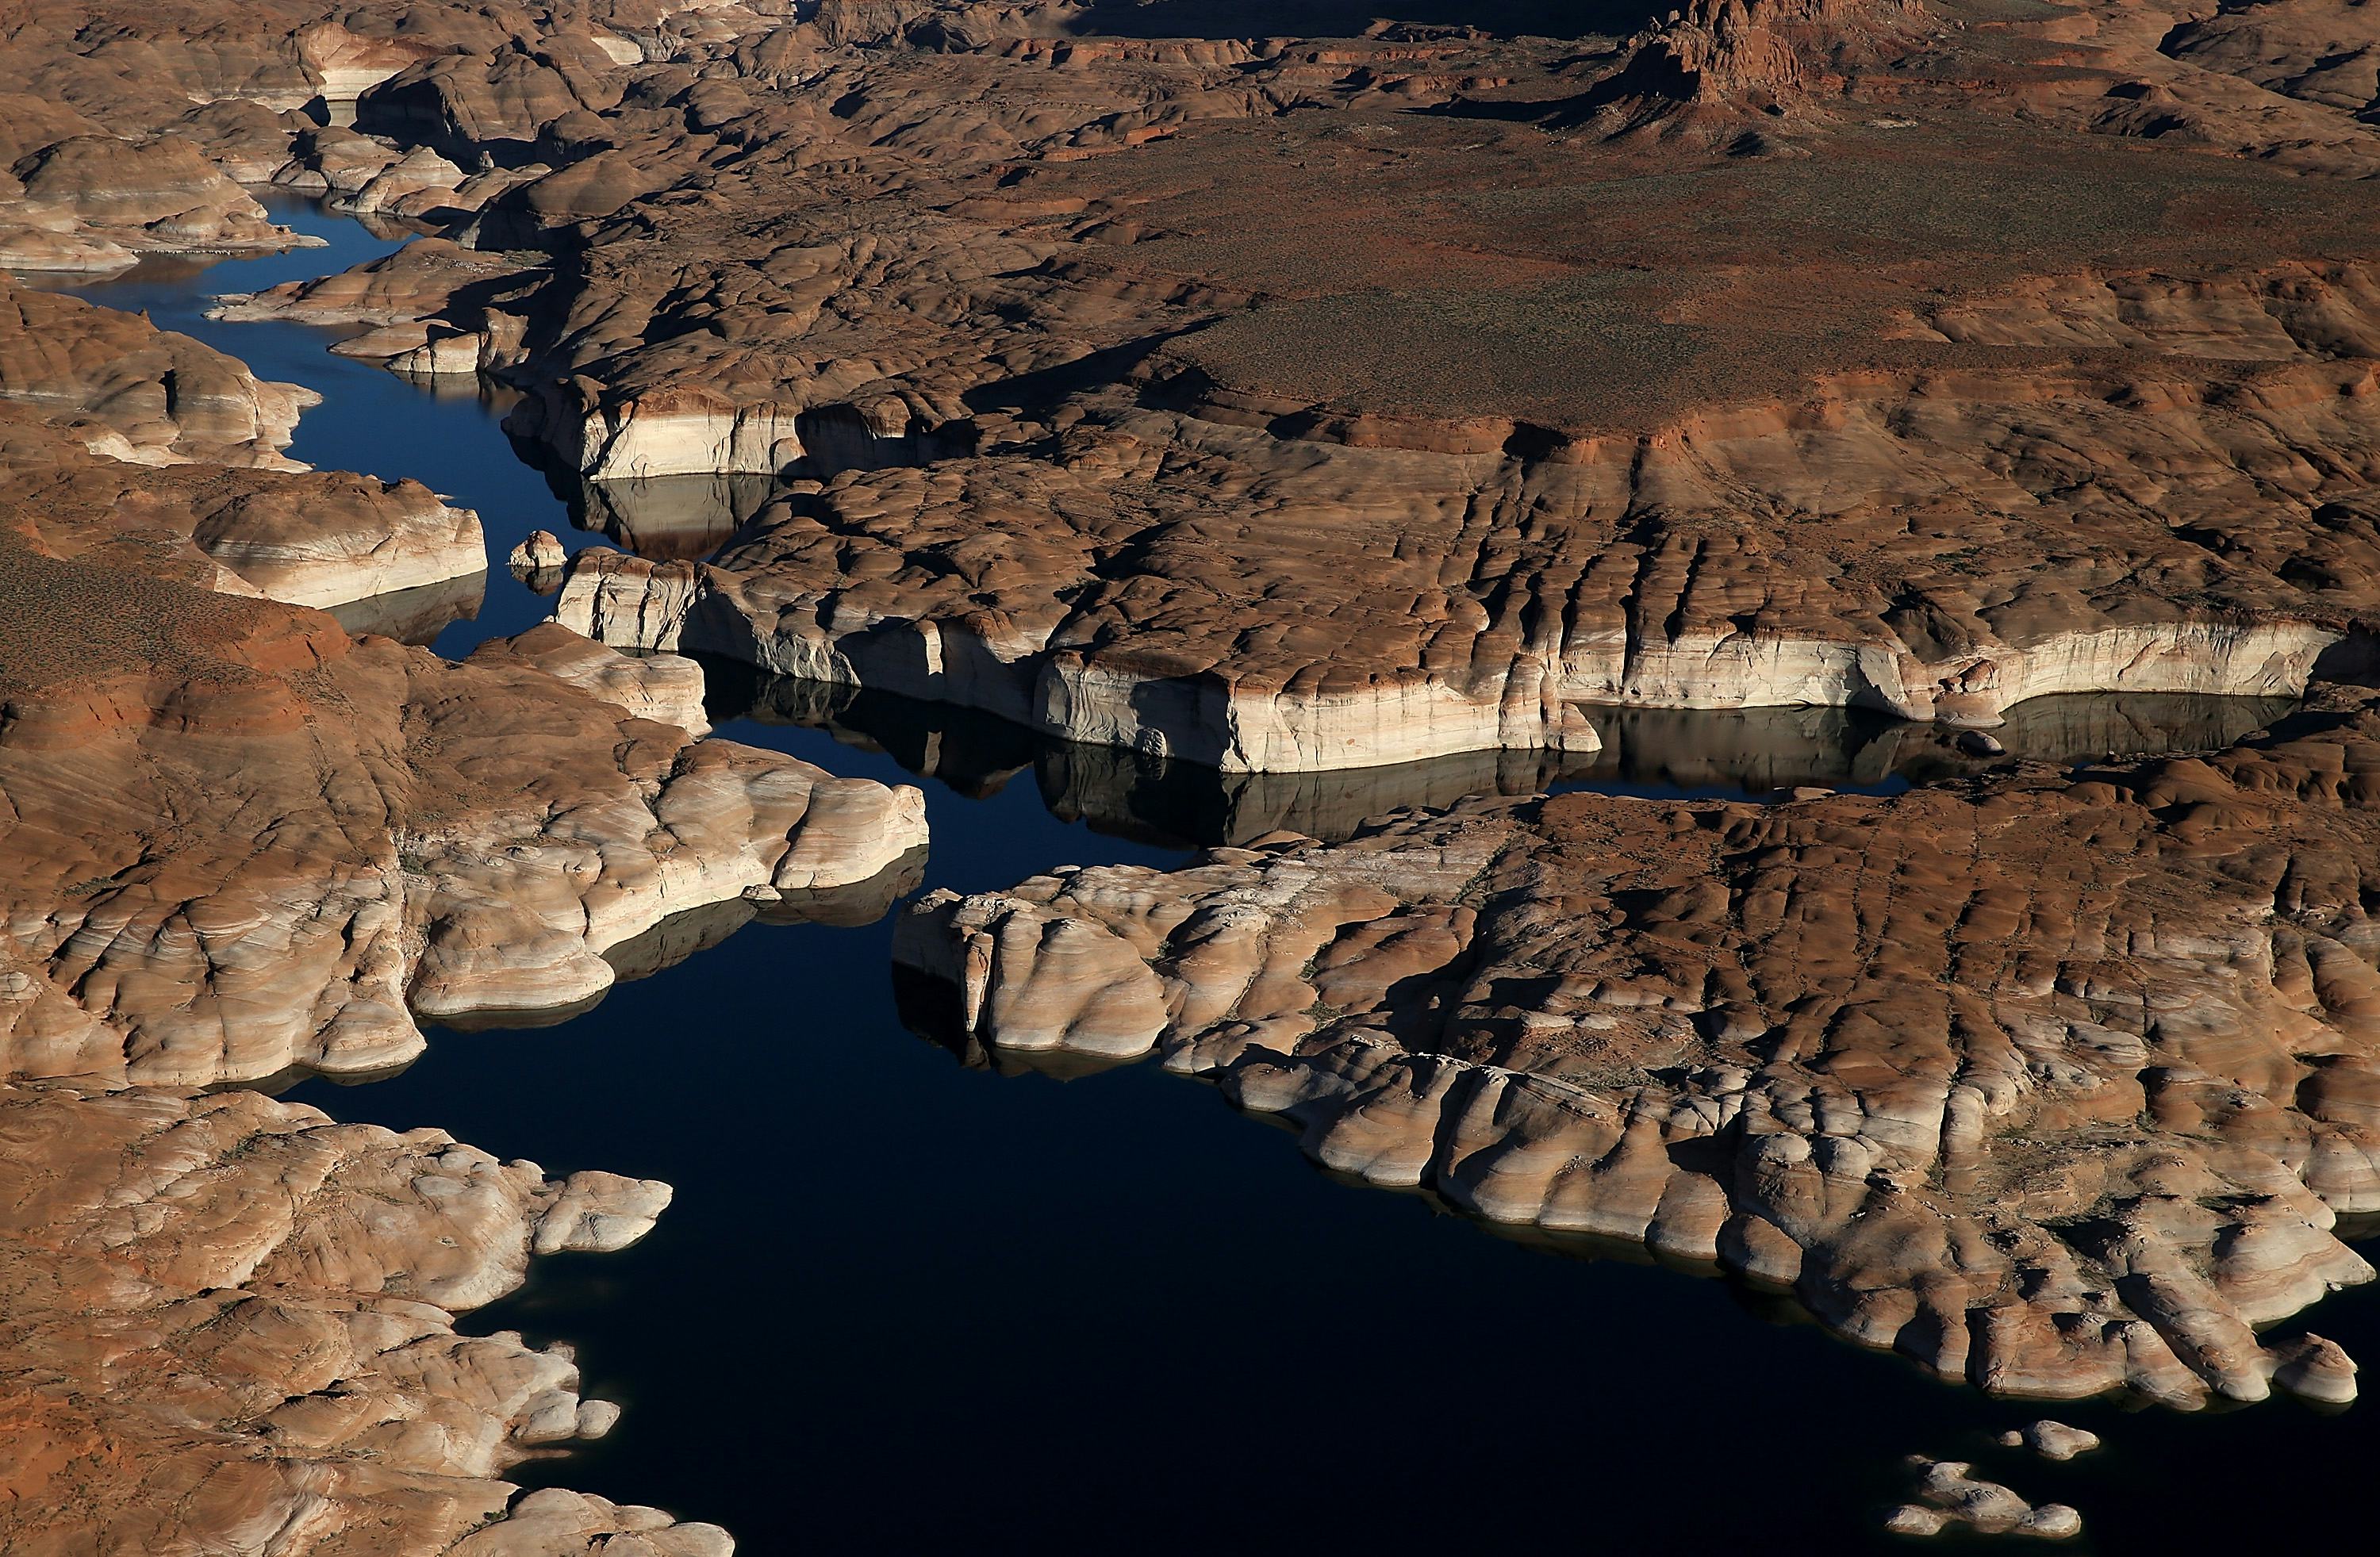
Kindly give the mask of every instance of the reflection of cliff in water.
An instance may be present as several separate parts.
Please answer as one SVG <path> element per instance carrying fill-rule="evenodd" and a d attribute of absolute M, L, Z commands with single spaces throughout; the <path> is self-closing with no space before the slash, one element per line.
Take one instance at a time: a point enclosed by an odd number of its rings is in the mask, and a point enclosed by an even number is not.
<path fill-rule="evenodd" d="M 2079 694 L 2035 698 L 2008 709 L 2004 724 L 1982 733 L 1907 721 L 1863 710 L 1814 706 L 1710 711 L 1599 708 L 1586 710 L 1604 744 L 1579 773 L 1565 773 L 1558 788 L 1612 788 L 1626 792 L 1768 798 L 1803 786 L 1886 791 L 2016 760 L 2067 766 L 2167 753 L 2221 749 L 2293 708 L 2293 700 L 2184 694 Z"/>
<path fill-rule="evenodd" d="M 968 1030 L 961 1014 L 959 991 L 952 984 L 894 962 L 892 980 L 895 1011 L 907 1032 L 949 1054 L 967 1069 L 989 1071 L 1005 1078 L 1038 1074 L 1062 1082 L 1145 1062 L 1147 1056 L 1092 1055 L 1066 1049 L 1038 1050 L 1007 1048 L 985 1042 Z"/>
<path fill-rule="evenodd" d="M 917 890 L 924 879 L 926 851 L 914 850 L 869 878 L 840 887 L 787 890 L 771 899 L 741 897 L 715 901 L 673 914 L 600 954 L 613 969 L 613 984 L 566 1005 L 527 1008 L 489 1008 L 421 1020 L 431 1032 L 524 1032 L 562 1026 L 596 1009 L 618 985 L 650 978 L 716 947 L 750 923 L 788 924 L 805 922 L 849 928 L 872 924 L 889 916 L 897 902 Z M 419 1056 L 416 1056 L 383 1069 L 323 1073 L 301 1063 L 262 1078 L 217 1082 L 201 1089 L 209 1092 L 241 1090 L 278 1096 L 310 1080 L 343 1088 L 380 1082 L 407 1071 Z"/>
<path fill-rule="evenodd" d="M 483 604 L 488 575 L 485 571 L 334 606 L 329 613 L 352 634 L 382 634 L 419 647 L 431 644 L 444 628 L 458 621 L 477 620 Z"/>
<path fill-rule="evenodd" d="M 1028 770 L 1051 813 L 1101 830 L 1171 846 L 1241 844 L 1281 830 L 1333 841 L 1350 837 L 1366 818 L 1408 806 L 1445 807 L 1471 795 L 1521 795 L 1575 788 L 1653 797 L 1769 799 L 1805 786 L 1884 792 L 2018 759 L 2068 765 L 2167 752 L 2220 749 L 2292 707 L 2289 700 L 2177 694 L 2083 694 L 2042 698 L 2016 706 L 1992 735 L 2005 750 L 1997 755 L 1967 750 L 1960 731 L 1831 706 L 1709 711 L 1588 709 L 1604 746 L 1593 754 L 1507 750 L 1472 752 L 1389 766 L 1299 773 L 1232 774 L 1116 748 L 1051 741 L 987 714 L 830 683 L 762 676 L 745 665 L 705 658 L 713 722 L 742 717 L 824 730 L 846 744 L 886 753 L 906 768 L 968 796 L 988 796 Z"/>
<path fill-rule="evenodd" d="M 528 445 L 516 445 L 542 470 L 554 495 L 566 504 L 574 527 L 601 534 L 623 549 L 654 561 L 698 561 L 709 558 L 736 534 L 779 488 L 774 478 L 765 474 L 734 473 L 654 477 L 629 480 L 588 480 L 557 465 L 551 457 Z"/>

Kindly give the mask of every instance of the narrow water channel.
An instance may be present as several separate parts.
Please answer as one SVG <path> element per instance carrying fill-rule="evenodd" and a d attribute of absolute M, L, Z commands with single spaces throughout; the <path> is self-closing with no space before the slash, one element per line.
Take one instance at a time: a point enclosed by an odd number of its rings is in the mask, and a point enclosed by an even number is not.
<path fill-rule="evenodd" d="M 886 922 L 861 927 L 756 924 L 549 1029 L 434 1033 L 428 1055 L 401 1076 L 351 1088 L 308 1080 L 288 1093 L 346 1119 L 439 1128 L 503 1154 L 669 1179 L 679 1193 L 655 1235 L 624 1253 L 545 1260 L 525 1290 L 467 1322 L 576 1345 L 590 1392 L 627 1406 L 613 1436 L 516 1473 L 727 1525 L 747 1553 L 920 1551 L 1460 1552 L 1477 1549 L 1840 1552 L 1895 1548 L 1874 1516 L 1902 1492 L 1907 1453 L 1969 1458 L 2032 1499 L 2072 1502 L 2087 1520 L 2080 1550 L 2119 1554 L 2265 1548 L 2336 1539 L 2361 1524 L 2360 1482 L 2380 1444 L 2369 1407 L 2326 1417 L 2290 1401 L 2192 1417 L 2084 1402 L 2051 1409 L 2108 1439 L 2102 1454 L 2059 1466 L 1995 1448 L 1988 1436 L 2041 1413 L 1931 1381 L 1895 1358 L 1850 1347 L 1739 1287 L 1574 1247 L 1529 1246 L 1437 1212 L 1427 1199 L 1344 1187 L 1305 1165 L 1293 1140 L 1146 1064 L 1072 1079 L 974 1068 L 905 1031 L 892 1003 Z M 1915 736 L 1829 715 L 1784 721 L 1634 721 L 1600 768 L 1448 767 L 1362 780 L 1232 784 L 1050 748 L 952 712 L 751 685 L 719 676 L 725 735 L 890 782 L 928 772 L 932 887 L 996 887 L 1059 863 L 1172 863 L 1200 841 L 1477 790 L 1560 782 L 1657 793 L 1760 791 L 1803 779 L 1894 789 L 1953 761 Z M 281 209 L 333 247 L 79 288 L 323 392 L 290 453 L 320 466 L 418 477 L 481 513 L 496 559 L 536 526 L 581 541 L 542 477 L 514 454 L 492 395 L 434 393 L 325 352 L 332 332 L 203 320 L 205 297 L 342 268 L 392 247 L 309 206 Z M 2130 707 L 2042 715 L 2076 761 L 2183 729 L 2228 740 L 2270 710 Z M 498 566 L 476 614 L 436 636 L 449 655 L 546 611 Z M 2335 1297 L 2311 1321 L 2354 1353 L 2380 1356 L 2380 1290 Z"/>

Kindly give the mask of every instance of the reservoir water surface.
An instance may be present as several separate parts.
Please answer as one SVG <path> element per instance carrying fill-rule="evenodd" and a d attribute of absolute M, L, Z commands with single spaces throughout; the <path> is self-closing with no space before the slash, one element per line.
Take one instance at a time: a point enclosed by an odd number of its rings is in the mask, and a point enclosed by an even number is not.
<path fill-rule="evenodd" d="M 590 1392 L 627 1407 L 612 1436 L 515 1473 L 726 1525 L 747 1551 L 1886 1551 L 1876 1512 L 1904 1493 L 1908 1453 L 1970 1460 L 2030 1498 L 2082 1509 L 2084 1551 L 2127 1553 L 2250 1550 L 2335 1539 L 2361 1525 L 2358 1487 L 2380 1443 L 2369 1406 L 2326 1416 L 2288 1400 L 2190 1416 L 2111 1403 L 1998 1403 L 1824 1335 L 1782 1300 L 1594 1248 L 1516 1241 L 1439 1212 L 1427 1199 L 1346 1187 L 1305 1164 L 1293 1139 L 1146 1063 L 1061 1079 L 954 1055 L 906 1032 L 896 1008 L 884 923 L 753 925 L 550 1028 L 432 1033 L 430 1052 L 404 1074 L 358 1087 L 304 1081 L 288 1093 L 344 1119 L 439 1128 L 500 1154 L 668 1179 L 678 1196 L 655 1234 L 627 1252 L 544 1260 L 525 1290 L 465 1322 L 575 1345 Z M 1536 781 L 1643 793 L 1767 792 L 1790 778 L 1890 790 L 1949 769 L 1939 752 L 1840 715 L 1775 727 L 1686 719 L 1630 725 L 1626 757 L 1575 769 L 1445 768 L 1273 790 L 1038 745 L 1020 732 L 884 699 L 794 696 L 721 670 L 719 734 L 927 791 L 933 839 L 926 885 L 994 888 L 1060 863 L 1168 863 L 1266 818 L 1334 826 L 1367 808 Z M 341 269 L 395 247 L 310 205 L 275 211 L 331 247 L 211 266 L 158 267 L 79 293 L 188 332 L 325 397 L 300 423 L 291 455 L 320 466 L 416 477 L 481 513 L 495 563 L 475 611 L 433 634 L 446 655 L 541 620 L 548 606 L 501 571 L 504 553 L 534 527 L 582 544 L 564 501 L 501 432 L 499 392 L 430 391 L 325 352 L 335 332 L 203 320 L 208 296 Z M 2122 743 L 2220 744 L 2274 710 L 2178 706 L 2058 712 L 2041 741 L 2080 741 L 2076 761 Z M 2054 1466 L 1991 1442 L 2045 1411 L 2105 1437 L 2099 1454 Z M 2340 1294 L 2305 1318 L 2356 1354 L 2380 1355 L 2380 1289 Z"/>

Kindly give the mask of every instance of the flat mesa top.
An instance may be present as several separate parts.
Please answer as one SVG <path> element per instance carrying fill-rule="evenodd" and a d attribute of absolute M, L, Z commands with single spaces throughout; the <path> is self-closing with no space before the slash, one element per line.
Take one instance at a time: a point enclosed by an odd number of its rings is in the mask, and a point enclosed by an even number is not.
<path fill-rule="evenodd" d="M 1958 344 L 1918 337 L 1909 321 L 1946 301 L 1990 296 L 2030 275 L 2196 273 L 2372 253 L 2380 204 L 2278 168 L 1932 109 L 1918 116 L 1835 125 L 1812 155 L 1686 158 L 1489 121 L 1449 116 L 1294 115 L 1281 122 L 1198 124 L 1125 157 L 1057 166 L 1018 186 L 1040 198 L 1072 190 L 1135 222 L 1147 235 L 1106 260 L 1116 271 L 1176 275 L 1246 290 L 1255 306 L 1167 344 L 1165 354 L 1235 388 L 1388 412 L 1522 417 L 1573 433 L 1641 424 L 1719 400 L 1787 392 L 1828 371 L 1946 367 L 2039 368 L 2101 356 L 2084 348 Z"/>

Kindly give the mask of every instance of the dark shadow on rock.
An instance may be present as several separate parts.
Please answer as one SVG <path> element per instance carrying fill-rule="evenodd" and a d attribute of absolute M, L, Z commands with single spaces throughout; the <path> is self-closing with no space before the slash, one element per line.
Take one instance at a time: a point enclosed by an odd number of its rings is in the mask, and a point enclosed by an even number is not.
<path fill-rule="evenodd" d="M 834 404 L 803 411 L 795 416 L 795 431 L 804 453 L 785 474 L 795 478 L 827 481 L 842 472 L 919 467 L 941 460 L 972 455 L 978 444 L 978 430 L 970 421 L 959 420 L 934 427 L 892 433 L 874 430 L 856 407 Z"/>
<path fill-rule="evenodd" d="M 1186 329 L 1160 332 L 1087 353 L 1069 362 L 1013 376 L 966 391 L 962 401 L 972 410 L 999 410 L 1022 414 L 1047 412 L 1087 392 L 1127 380 L 1163 344 L 1193 331 Z"/>

